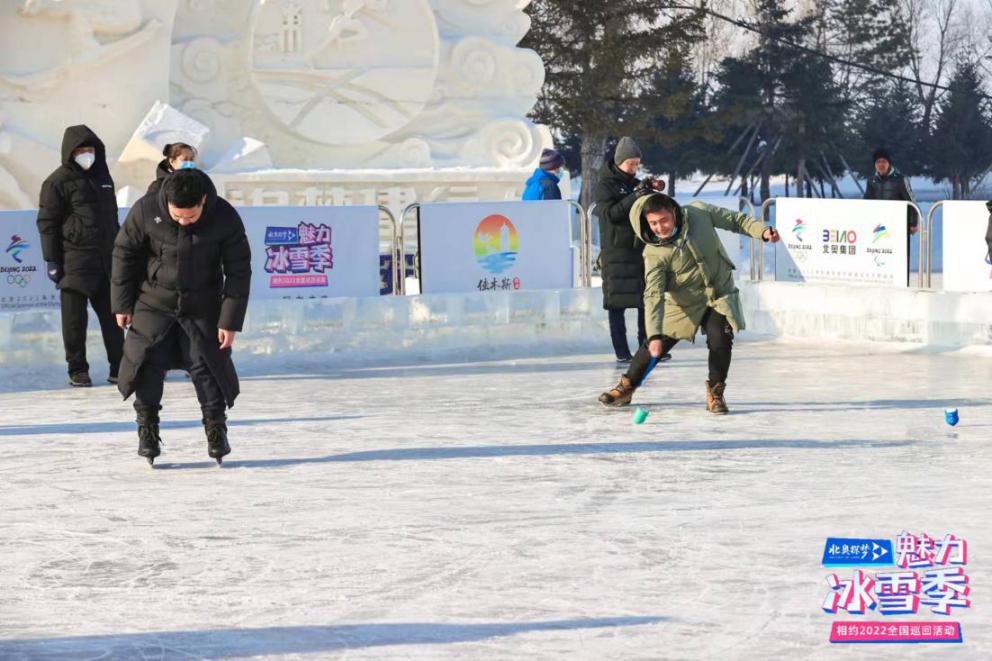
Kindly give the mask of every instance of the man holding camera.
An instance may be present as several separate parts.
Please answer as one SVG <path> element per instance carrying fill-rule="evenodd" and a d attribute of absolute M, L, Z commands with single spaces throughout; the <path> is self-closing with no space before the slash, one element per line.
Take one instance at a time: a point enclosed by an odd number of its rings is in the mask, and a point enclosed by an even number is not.
<path fill-rule="evenodd" d="M 632 358 L 627 338 L 625 309 L 637 309 L 638 329 L 638 344 L 643 344 L 646 338 L 643 298 L 644 285 L 643 242 L 637 240 L 630 224 L 629 214 L 636 200 L 644 195 L 664 189 L 664 183 L 647 178 L 641 181 L 636 176 L 641 160 L 641 152 L 633 138 L 625 136 L 618 142 L 613 158 L 604 163 L 595 192 L 595 212 L 598 217 L 600 229 L 600 258 L 604 309 L 608 310 L 611 339 L 618 363 L 629 363 Z"/>

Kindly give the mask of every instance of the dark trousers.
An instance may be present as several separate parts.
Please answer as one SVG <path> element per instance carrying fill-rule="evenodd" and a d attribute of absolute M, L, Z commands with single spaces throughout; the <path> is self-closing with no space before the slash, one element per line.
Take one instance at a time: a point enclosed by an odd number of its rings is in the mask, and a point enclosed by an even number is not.
<path fill-rule="evenodd" d="M 149 349 L 137 374 L 134 407 L 138 415 L 138 422 L 150 421 L 156 423 L 161 406 L 165 377 L 168 370 L 181 363 L 188 370 L 197 395 L 204 421 L 225 421 L 226 402 L 219 384 L 206 363 L 201 360 L 194 362 L 191 358 L 189 338 L 179 325 L 175 324 L 163 340 Z"/>
<path fill-rule="evenodd" d="M 609 309 L 608 313 L 611 338 L 615 354 L 618 359 L 629 358 L 631 355 L 627 337 L 627 332 L 625 316 L 625 310 L 621 309 Z M 638 335 L 638 345 L 643 345 L 646 339 L 645 320 L 645 312 L 643 307 L 639 307 L 637 311 Z"/>
<path fill-rule="evenodd" d="M 117 375 L 123 352 L 123 332 L 117 325 L 115 316 L 111 311 L 109 281 L 98 289 L 97 295 L 90 299 L 82 293 L 64 289 L 60 290 L 62 334 L 69 374 L 88 371 L 89 367 L 86 357 L 86 340 L 88 320 L 87 301 L 91 306 L 98 317 L 112 377 Z"/>
<path fill-rule="evenodd" d="M 728 374 L 731 361 L 733 341 L 733 331 L 725 316 L 710 308 L 705 312 L 701 325 L 705 332 L 709 354 L 708 358 L 709 378 L 710 383 L 725 382 Z M 633 384 L 639 387 L 651 358 L 646 342 L 639 349 L 634 357 L 626 374 Z M 662 354 L 669 353 L 670 349 L 680 341 L 663 335 L 661 339 Z"/>

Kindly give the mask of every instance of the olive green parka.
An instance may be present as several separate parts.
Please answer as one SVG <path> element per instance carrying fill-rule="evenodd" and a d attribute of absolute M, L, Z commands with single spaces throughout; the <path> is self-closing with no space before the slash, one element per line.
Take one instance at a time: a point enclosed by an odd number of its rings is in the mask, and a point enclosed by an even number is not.
<path fill-rule="evenodd" d="M 673 237 L 662 239 L 653 233 L 642 215 L 642 208 L 653 195 L 648 195 L 636 200 L 629 217 L 635 236 L 644 243 L 645 288 L 644 299 L 647 336 L 652 339 L 665 335 L 676 339 L 693 341 L 707 309 L 712 308 L 726 317 L 734 331 L 744 330 L 745 322 L 738 291 L 733 280 L 734 261 L 726 254 L 715 228 L 722 229 L 760 239 L 767 226 L 747 215 L 700 202 L 693 202 L 683 208 L 676 203 L 676 232 Z"/>

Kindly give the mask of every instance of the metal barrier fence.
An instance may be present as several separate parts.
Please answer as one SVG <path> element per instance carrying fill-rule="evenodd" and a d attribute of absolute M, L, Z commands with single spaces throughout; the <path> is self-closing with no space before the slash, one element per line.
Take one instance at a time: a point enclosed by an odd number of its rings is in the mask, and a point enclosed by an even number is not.
<path fill-rule="evenodd" d="M 933 242 L 933 220 L 935 212 L 944 205 L 944 201 L 938 201 L 932 205 L 927 214 L 925 228 L 921 225 L 919 231 L 921 235 L 921 239 L 925 236 L 926 253 L 924 258 L 924 252 L 922 246 L 920 252 L 920 284 L 921 288 L 931 289 L 932 285 Z M 925 274 L 925 285 L 924 282 L 924 259 L 926 263 Z"/>
<path fill-rule="evenodd" d="M 945 205 L 942 200 L 932 205 L 925 215 L 915 203 L 907 203 L 907 207 L 913 211 L 919 220 L 919 228 L 916 239 L 919 250 L 919 258 L 917 268 L 919 288 L 926 289 L 932 288 L 934 236 L 934 215 Z M 580 287 L 591 287 L 594 271 L 595 229 L 593 225 L 596 205 L 591 205 L 587 210 L 575 201 L 567 201 L 576 211 L 579 221 L 579 268 L 577 282 Z M 379 207 L 389 218 L 393 227 L 394 258 L 393 263 L 394 294 L 401 295 L 406 294 L 403 273 L 408 241 L 407 225 L 411 220 L 411 213 L 417 211 L 417 222 L 419 222 L 420 203 L 413 203 L 404 208 L 398 220 L 386 207 Z M 759 239 L 752 239 L 749 246 L 750 260 L 749 276 L 752 281 L 764 281 L 765 275 L 766 243 Z M 747 197 L 740 197 L 739 204 L 748 215 L 773 226 L 771 219 L 771 208 L 779 198 L 771 198 L 763 202 L 758 210 Z M 419 249 L 414 258 L 415 270 L 419 273 Z M 777 261 L 777 251 L 772 259 Z"/>
<path fill-rule="evenodd" d="M 396 295 L 406 295 L 405 268 L 409 243 L 415 243 L 417 247 L 414 252 L 414 272 L 420 273 L 419 236 L 419 219 L 421 203 L 413 203 L 404 208 L 398 218 L 389 208 L 382 205 L 378 207 L 388 221 L 392 238 L 392 292 Z M 916 238 L 919 250 L 919 258 L 917 268 L 919 289 L 932 288 L 934 232 L 934 216 L 944 205 L 943 200 L 932 204 L 926 215 L 915 203 L 906 203 L 919 219 L 919 230 Z M 577 277 L 578 287 L 591 287 L 594 270 L 594 234 L 595 203 L 586 209 L 578 202 L 567 200 L 568 204 L 576 211 L 579 227 L 579 267 Z M 762 239 L 752 239 L 749 246 L 750 260 L 749 276 L 752 281 L 763 281 L 765 277 L 765 252 L 768 247 Z M 771 208 L 781 198 L 771 198 L 763 202 L 758 210 L 746 196 L 738 199 L 739 207 L 750 216 L 772 226 L 777 224 L 771 220 Z M 777 268 L 777 250 L 772 257 Z M 413 237 L 409 236 L 408 225 L 412 227 Z"/>
<path fill-rule="evenodd" d="M 393 285 L 392 290 L 394 294 L 400 292 L 404 280 L 403 275 L 404 264 L 403 260 L 397 260 L 396 256 L 397 252 L 396 248 L 399 237 L 399 224 L 394 214 L 391 209 L 384 205 L 376 205 L 380 212 L 385 215 L 389 222 L 392 234 L 391 244 L 392 266 L 392 279 Z"/>

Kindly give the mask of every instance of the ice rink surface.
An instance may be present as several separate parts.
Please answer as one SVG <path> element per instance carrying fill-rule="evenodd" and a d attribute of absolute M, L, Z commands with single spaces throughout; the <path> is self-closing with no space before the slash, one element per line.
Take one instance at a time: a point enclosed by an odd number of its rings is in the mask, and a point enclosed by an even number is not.
<path fill-rule="evenodd" d="M 802 343 L 738 342 L 727 392 L 732 415 L 716 417 L 704 411 L 705 348 L 680 345 L 634 397 L 651 411 L 643 426 L 631 424 L 632 409 L 606 410 L 594 398 L 620 375 L 606 354 L 354 369 L 295 369 L 281 375 L 243 369 L 242 394 L 229 422 L 233 452 L 221 470 L 208 459 L 192 388 L 184 378 L 169 378 L 163 414 L 165 450 L 154 471 L 137 455 L 132 411 L 111 386 L 71 391 L 56 373 L 38 390 L 7 381 L 0 395 L 0 659 L 227 659 L 251 657 L 323 659 L 610 659 L 992 658 L 990 554 L 992 550 L 992 357 L 811 341 Z M 968 540 L 972 608 L 944 618 L 963 622 L 964 645 L 831 645 L 827 638 L 833 617 L 819 607 L 828 590 L 820 561 L 826 536 L 895 538 L 902 529 L 939 537 L 951 532 Z M 960 408 L 961 424 L 953 430 L 942 419 L 947 405 Z"/>

